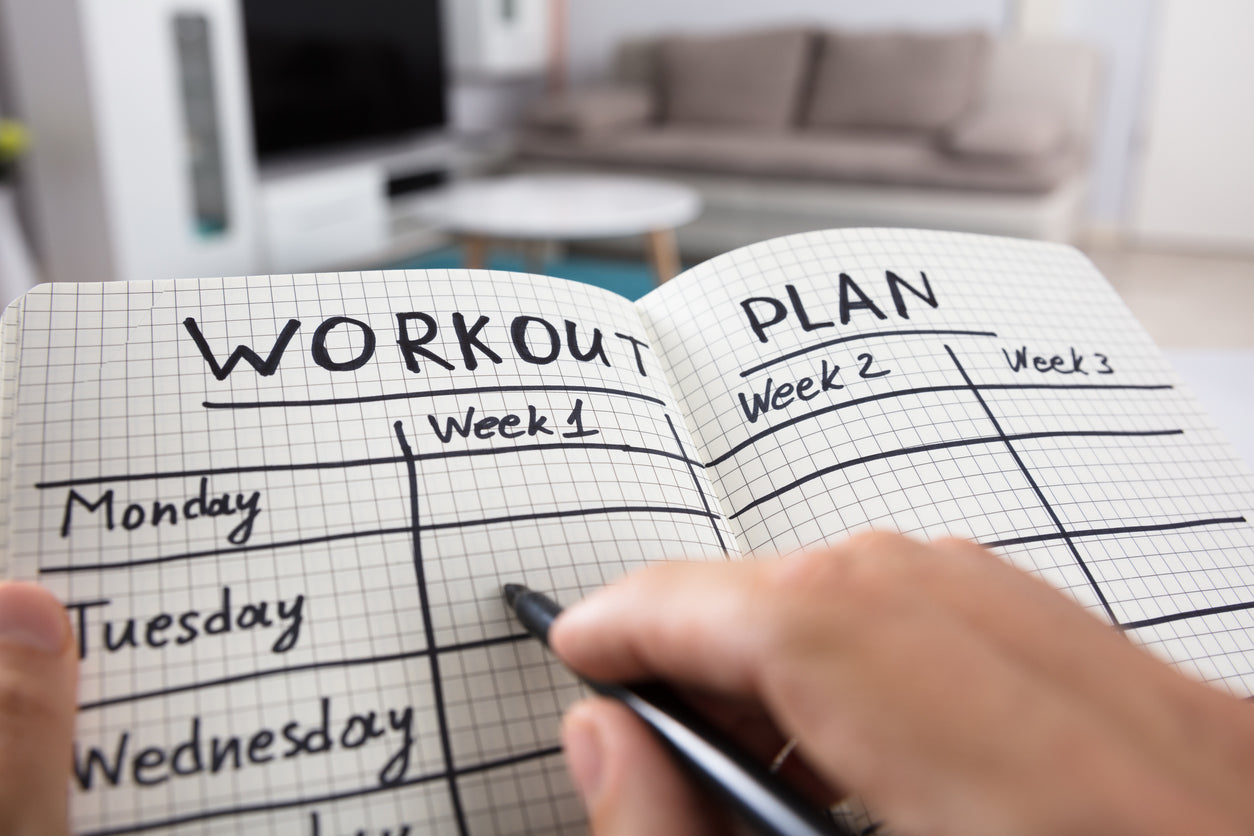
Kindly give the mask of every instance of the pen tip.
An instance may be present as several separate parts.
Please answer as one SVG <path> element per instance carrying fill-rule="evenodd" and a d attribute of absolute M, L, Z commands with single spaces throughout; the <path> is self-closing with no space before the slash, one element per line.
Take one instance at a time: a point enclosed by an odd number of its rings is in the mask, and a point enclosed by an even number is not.
<path fill-rule="evenodd" d="M 519 584 L 513 583 L 508 583 L 503 586 L 503 594 L 508 605 L 513 606 L 518 597 L 527 590 L 525 587 Z"/>

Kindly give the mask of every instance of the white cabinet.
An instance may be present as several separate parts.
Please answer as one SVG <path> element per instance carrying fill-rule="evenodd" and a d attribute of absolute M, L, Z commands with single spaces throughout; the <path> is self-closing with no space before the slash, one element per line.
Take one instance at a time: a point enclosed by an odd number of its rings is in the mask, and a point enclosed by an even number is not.
<path fill-rule="evenodd" d="M 388 245 L 389 225 L 384 171 L 379 165 L 359 164 L 307 172 L 295 176 L 266 178 L 260 189 L 261 218 L 264 231 L 264 271 L 270 273 L 292 273 L 353 264 L 374 259 Z"/>
<path fill-rule="evenodd" d="M 10 83 L 16 109 L 30 128 L 34 141 L 22 182 L 29 188 L 32 232 L 48 278 L 55 280 L 144 279 L 244 273 L 255 267 L 259 249 L 255 201 L 256 181 L 240 20 L 236 0 L 2 0 Z"/>

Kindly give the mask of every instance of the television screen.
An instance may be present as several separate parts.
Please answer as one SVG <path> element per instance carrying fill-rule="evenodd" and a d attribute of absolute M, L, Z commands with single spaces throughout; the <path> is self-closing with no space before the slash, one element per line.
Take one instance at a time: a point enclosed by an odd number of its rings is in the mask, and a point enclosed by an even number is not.
<path fill-rule="evenodd" d="M 256 148 L 259 158 L 372 140 L 391 139 L 445 125 L 445 80 L 438 0 L 244 0 L 243 5 Z"/>

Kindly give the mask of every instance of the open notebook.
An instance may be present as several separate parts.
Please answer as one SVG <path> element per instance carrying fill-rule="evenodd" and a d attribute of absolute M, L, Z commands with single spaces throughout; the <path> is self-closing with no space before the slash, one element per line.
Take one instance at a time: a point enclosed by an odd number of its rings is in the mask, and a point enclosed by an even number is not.
<path fill-rule="evenodd" d="M 499 594 L 504 581 L 524 582 L 567 603 L 636 566 L 673 556 L 719 559 L 811 548 L 873 526 L 925 537 L 965 534 L 1044 577 L 1191 674 L 1242 695 L 1254 691 L 1254 538 L 1251 476 L 1197 407 L 1110 287 L 1078 252 L 1064 246 L 945 233 L 869 230 L 801 234 L 740 249 L 700 265 L 634 304 L 595 288 L 529 275 L 453 271 L 381 272 L 38 287 L 6 311 L 3 323 L 3 507 L 8 575 L 47 583 L 69 606 L 83 660 L 71 817 L 80 832 L 525 833 L 584 830 L 557 748 L 558 717 L 579 686 L 512 622 Z"/>

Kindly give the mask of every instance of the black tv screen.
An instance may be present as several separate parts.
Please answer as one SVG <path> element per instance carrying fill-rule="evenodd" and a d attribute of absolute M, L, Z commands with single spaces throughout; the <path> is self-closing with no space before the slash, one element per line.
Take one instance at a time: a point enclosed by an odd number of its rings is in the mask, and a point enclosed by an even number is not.
<path fill-rule="evenodd" d="M 444 66 L 438 0 L 244 0 L 243 5 L 256 150 L 260 158 L 384 139 L 393 139 L 442 127 L 446 122 Z"/>

